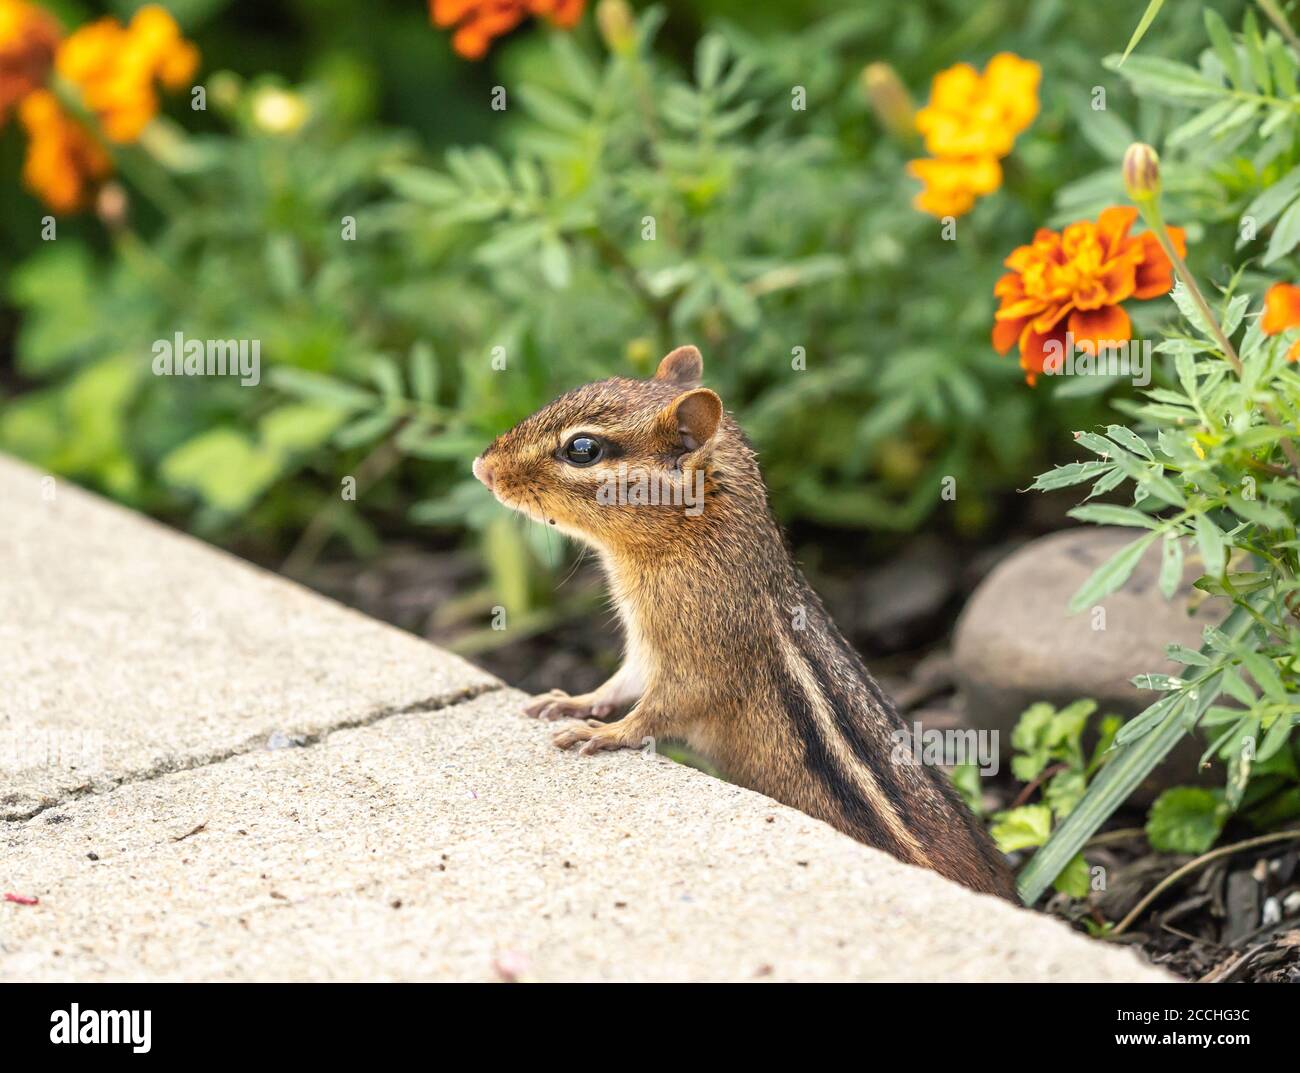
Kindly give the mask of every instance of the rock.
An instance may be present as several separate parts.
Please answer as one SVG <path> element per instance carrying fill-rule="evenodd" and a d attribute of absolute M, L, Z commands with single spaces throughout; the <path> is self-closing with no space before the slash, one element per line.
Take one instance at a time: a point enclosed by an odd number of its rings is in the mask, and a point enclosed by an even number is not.
<path fill-rule="evenodd" d="M 1004 756 L 1010 752 L 1010 733 L 1023 709 L 1040 700 L 1060 706 L 1086 696 L 1097 700 L 1101 712 L 1132 716 L 1150 704 L 1156 695 L 1132 686 L 1131 677 L 1143 673 L 1177 673 L 1182 669 L 1165 658 L 1165 646 L 1172 641 L 1198 649 L 1205 624 L 1221 622 L 1224 601 L 1208 601 L 1193 615 L 1188 610 L 1196 569 L 1192 565 L 1172 600 L 1165 600 L 1158 587 L 1160 544 L 1149 549 L 1124 588 L 1099 602 L 1101 610 L 1069 614 L 1069 600 L 1094 570 L 1135 536 L 1132 530 L 1112 527 L 1067 529 L 1032 541 L 1002 561 L 976 589 L 956 625 L 954 653 L 958 683 L 966 699 L 971 726 L 999 730 Z M 1197 780 L 1196 764 L 1204 745 L 1189 737 L 1141 788 L 1138 800 L 1148 800 L 1166 786 Z"/>
<path fill-rule="evenodd" d="M 1158 982 L 1170 978 L 1126 950 L 1090 940 L 1058 921 L 978 893 L 856 842 L 821 822 L 760 795 L 638 749 L 585 758 L 555 749 L 550 728 L 518 713 L 523 699 L 464 661 L 59 482 L 47 496 L 39 472 L 0 456 L 3 687 L 0 691 L 0 980 L 671 980 L 781 980 Z M 5 751 L 81 742 L 83 733 L 101 735 L 104 777 L 90 780 L 55 755 L 14 771 Z M 93 868 L 76 867 L 89 846 L 103 847 Z"/>

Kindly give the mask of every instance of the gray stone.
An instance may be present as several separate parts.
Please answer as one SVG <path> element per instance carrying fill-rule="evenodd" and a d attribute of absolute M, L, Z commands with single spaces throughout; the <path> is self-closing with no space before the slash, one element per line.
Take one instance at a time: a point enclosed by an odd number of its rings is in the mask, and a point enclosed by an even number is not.
<path fill-rule="evenodd" d="M 309 739 L 338 726 L 362 724 L 395 710 L 433 708 L 501 685 L 494 677 L 397 629 L 387 627 L 231 556 L 0 455 L 0 776 L 0 819 L 27 816 L 77 795 L 286 740 Z"/>
<path fill-rule="evenodd" d="M 1003 560 L 977 588 L 956 624 L 954 652 L 958 682 L 966 700 L 969 721 L 973 726 L 999 730 L 1004 753 L 1010 751 L 1010 733 L 1023 709 L 1040 700 L 1062 705 L 1087 696 L 1099 702 L 1100 711 L 1130 716 L 1151 704 L 1158 695 L 1136 688 L 1130 681 L 1138 673 L 1178 673 L 1182 668 L 1166 659 L 1165 647 L 1170 641 L 1199 649 L 1205 624 L 1222 621 L 1223 601 L 1209 601 L 1194 614 L 1189 606 L 1203 595 L 1189 585 L 1200 573 L 1190 566 L 1180 589 L 1167 601 L 1157 588 L 1161 552 L 1158 543 L 1148 551 L 1123 589 L 1098 602 L 1104 613 L 1104 628 L 1093 628 L 1100 619 L 1090 610 L 1070 615 L 1068 602 L 1096 568 L 1137 535 L 1133 530 L 1111 527 L 1086 527 L 1066 530 L 1032 541 Z M 1139 794 L 1146 799 L 1165 785 L 1196 780 L 1201 746 L 1189 738 Z"/>
<path fill-rule="evenodd" d="M 857 843 L 817 820 L 660 756 L 630 752 L 583 757 L 554 749 L 550 727 L 517 714 L 523 696 L 446 653 L 61 483 L 47 500 L 38 473 L 0 459 L 3 692 L 0 696 L 0 788 L 4 891 L 17 899 L 0 901 L 0 980 L 840 980 L 1157 981 L 1170 979 L 1126 950 L 1091 941 L 1060 922 L 981 895 Z M 104 753 L 93 773 L 62 754 L 32 764 L 31 744 L 71 743 L 85 733 Z"/>
<path fill-rule="evenodd" d="M 550 727 L 517 714 L 522 694 L 507 690 L 431 712 L 396 715 L 361 728 L 335 731 L 307 748 L 253 751 L 214 764 L 131 784 L 60 806 L 57 826 L 35 819 L 1 825 L 7 889 L 40 898 L 36 906 L 0 904 L 0 980 L 327 980 L 775 980 L 1156 981 L 1167 978 L 1129 951 L 1090 940 L 1050 918 L 977 894 L 844 837 L 819 821 L 665 758 L 629 752 L 583 757 L 553 748 Z"/>

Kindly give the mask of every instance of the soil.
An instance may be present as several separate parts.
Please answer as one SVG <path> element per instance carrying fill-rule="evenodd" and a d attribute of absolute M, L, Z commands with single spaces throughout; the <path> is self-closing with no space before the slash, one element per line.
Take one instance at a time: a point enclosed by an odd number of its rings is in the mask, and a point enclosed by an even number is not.
<path fill-rule="evenodd" d="M 347 561 L 317 565 L 304 581 L 327 595 L 462 654 L 524 692 L 539 693 L 558 686 L 576 694 L 596 687 L 616 669 L 621 642 L 597 572 L 589 562 L 576 568 L 559 589 L 565 613 L 533 620 L 525 629 L 483 630 L 489 603 L 464 597 L 485 585 L 473 557 L 453 551 L 432 551 L 411 545 L 390 545 L 370 563 Z M 990 547 L 956 548 L 939 540 L 918 539 L 869 569 L 851 561 L 804 563 L 829 610 L 905 717 L 923 712 L 927 726 L 964 726 L 962 701 L 954 686 L 947 650 L 952 623 L 969 593 L 993 565 L 1028 537 L 1022 533 Z M 1200 863 L 1161 892 L 1113 941 L 1137 945 L 1151 961 L 1186 979 L 1225 982 L 1300 982 L 1300 842 L 1300 838 L 1249 848 Z M 1151 852 L 1142 829 L 1142 811 L 1119 812 L 1089 844 L 1089 861 L 1104 866 L 1108 887 L 1082 903 L 1056 893 L 1037 907 L 1096 935 L 1124 918 L 1162 881 L 1190 862 L 1190 858 Z M 1004 764 L 1002 774 L 985 779 L 985 815 L 1007 808 L 1021 789 Z M 1252 833 L 1227 831 L 1219 845 L 1247 838 Z"/>

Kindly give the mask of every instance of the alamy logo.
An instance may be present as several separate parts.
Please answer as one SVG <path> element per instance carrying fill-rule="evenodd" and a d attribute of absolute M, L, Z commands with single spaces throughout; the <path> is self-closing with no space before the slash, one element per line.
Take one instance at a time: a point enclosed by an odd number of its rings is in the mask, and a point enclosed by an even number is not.
<path fill-rule="evenodd" d="M 158 339 L 152 346 L 154 374 L 160 376 L 239 376 L 242 386 L 256 386 L 260 381 L 260 340 L 234 339 L 186 339 L 182 332 L 176 332 L 173 339 Z"/>
<path fill-rule="evenodd" d="M 1000 765 L 999 734 L 997 730 L 976 730 L 972 728 L 924 728 L 920 722 L 913 722 L 910 727 L 900 727 L 891 733 L 892 742 L 891 759 L 893 763 L 908 766 L 935 766 L 954 767 L 965 764 L 973 765 L 982 776 L 997 775 Z"/>
<path fill-rule="evenodd" d="M 611 474 L 604 478 L 596 493 L 596 500 L 600 505 L 665 506 L 683 507 L 686 515 L 694 517 L 702 513 L 704 504 L 704 471 L 698 468 L 685 471 L 676 477 L 668 473 L 661 473 L 638 467 L 634 471 L 625 463 L 620 463 L 616 474 Z"/>
<path fill-rule="evenodd" d="M 99 1010 L 81 1010 L 78 1004 L 73 1003 L 69 1010 L 54 1010 L 51 1015 L 50 1041 L 54 1044 L 130 1044 L 134 1053 L 148 1053 L 151 1048 L 151 1011 Z"/>
<path fill-rule="evenodd" d="M 1043 375 L 1065 375 L 1069 376 L 1106 375 L 1130 378 L 1134 386 L 1143 387 L 1150 385 L 1153 347 L 1150 340 L 1076 340 L 1072 332 L 1067 331 L 1064 339 L 1050 338 L 1043 343 Z"/>

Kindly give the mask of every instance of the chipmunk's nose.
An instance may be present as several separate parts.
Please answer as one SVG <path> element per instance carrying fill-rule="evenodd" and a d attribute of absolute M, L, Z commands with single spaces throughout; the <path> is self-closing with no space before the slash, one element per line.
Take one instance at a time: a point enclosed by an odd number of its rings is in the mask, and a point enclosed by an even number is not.
<path fill-rule="evenodd" d="M 493 468 L 491 463 L 485 461 L 481 456 L 475 458 L 472 464 L 472 470 L 475 477 L 479 480 L 490 490 L 493 488 Z"/>

